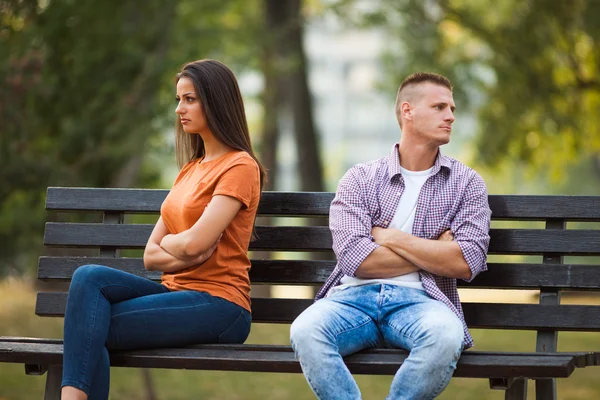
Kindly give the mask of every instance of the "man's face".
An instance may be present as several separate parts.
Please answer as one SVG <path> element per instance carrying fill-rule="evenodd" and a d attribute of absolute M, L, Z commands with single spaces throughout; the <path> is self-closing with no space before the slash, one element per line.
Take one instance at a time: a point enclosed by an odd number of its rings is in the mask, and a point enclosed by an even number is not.
<path fill-rule="evenodd" d="M 453 99 L 452 92 L 446 87 L 430 83 L 424 83 L 415 88 L 415 100 L 410 104 L 412 119 L 411 123 L 414 134 L 428 144 L 432 144 L 438 146 L 448 143 L 450 139 L 451 129 L 454 118 L 455 105 Z"/>

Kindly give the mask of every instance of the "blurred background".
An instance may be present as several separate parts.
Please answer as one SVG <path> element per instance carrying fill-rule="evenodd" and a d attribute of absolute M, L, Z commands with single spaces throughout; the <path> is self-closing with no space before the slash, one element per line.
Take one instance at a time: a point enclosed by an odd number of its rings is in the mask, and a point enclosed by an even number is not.
<path fill-rule="evenodd" d="M 142 2 L 115 0 L 0 0 L 0 335 L 62 337 L 62 320 L 42 319 L 34 315 L 37 258 L 45 252 L 42 244 L 47 186 L 169 188 L 177 172 L 173 135 L 175 100 L 174 75 L 184 62 L 214 57 L 231 67 L 239 79 L 255 149 L 269 171 L 268 190 L 335 191 L 339 179 L 352 164 L 385 156 L 401 136 L 394 113 L 395 94 L 402 79 L 415 70 L 442 73 L 453 81 L 457 115 L 451 143 L 441 150 L 481 172 L 491 194 L 600 194 L 600 0 L 149 0 Z M 114 369 L 111 399 L 313 399 L 302 375 L 156 370 L 141 374 L 138 370 Z M 22 365 L 0 364 L 0 400 L 41 398 L 45 377 L 25 376 Z M 476 350 L 535 349 L 535 332 L 486 331 L 485 336 L 475 332 Z M 558 384 L 560 399 L 600 398 L 597 372 L 589 368 Z M 442 399 L 504 398 L 502 392 L 488 390 L 488 380 L 454 379 Z M 600 334 L 561 333 L 558 350 L 600 350 Z M 289 344 L 288 328 L 255 325 L 249 342 Z M 359 377 L 364 399 L 385 398 L 392 377 Z M 497 296 L 508 302 L 538 302 L 536 292 L 486 292 L 484 296 Z M 274 287 L 260 295 L 311 296 L 299 289 Z M 600 299 L 582 293 L 564 297 L 566 303 L 597 304 Z M 484 301 L 480 293 L 464 291 L 463 298 Z"/>

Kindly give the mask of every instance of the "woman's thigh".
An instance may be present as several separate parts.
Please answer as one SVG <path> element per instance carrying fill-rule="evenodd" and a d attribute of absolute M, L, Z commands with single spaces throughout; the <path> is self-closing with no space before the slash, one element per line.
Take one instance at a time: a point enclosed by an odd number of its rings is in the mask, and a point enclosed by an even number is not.
<path fill-rule="evenodd" d="M 146 278 L 105 266 L 99 265 L 85 265 L 78 268 L 74 273 L 69 292 L 69 296 L 74 297 L 77 302 L 90 300 L 95 301 L 90 295 L 96 290 L 99 290 L 106 299 L 111 303 L 115 303 L 142 296 L 168 292 L 168 289 L 159 283 L 150 280 Z"/>
<path fill-rule="evenodd" d="M 251 317 L 248 311 L 235 304 L 204 292 L 190 291 L 176 291 L 144 296 L 120 302 L 112 305 L 110 327 L 107 342 L 108 349 L 133 349 L 176 346 L 205 343 L 242 343 L 249 333 Z"/>

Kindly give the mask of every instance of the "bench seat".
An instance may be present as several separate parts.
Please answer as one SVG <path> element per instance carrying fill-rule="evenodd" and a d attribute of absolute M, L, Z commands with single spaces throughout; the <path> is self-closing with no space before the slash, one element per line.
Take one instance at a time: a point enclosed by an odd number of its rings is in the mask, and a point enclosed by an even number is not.
<path fill-rule="evenodd" d="M 246 344 L 242 345 L 198 345 L 179 348 L 111 352 L 111 365 L 117 367 L 160 368 L 206 370 L 296 373 L 301 372 L 300 367 L 290 346 Z M 569 377 L 575 368 L 599 365 L 600 354 L 591 352 L 545 353 L 522 353 L 467 351 L 460 357 L 454 377 L 486 378 L 495 376 L 512 378 L 523 377 L 536 378 Z M 62 340 L 52 339 L 9 337 L 0 337 L 0 362 L 15 362 L 27 364 L 62 364 Z M 352 373 L 375 375 L 393 375 L 407 356 L 407 351 L 392 349 L 374 349 L 357 353 L 344 358 L 346 363 Z"/>
<path fill-rule="evenodd" d="M 536 379 L 536 399 L 557 399 L 555 378 L 568 378 L 575 369 L 600 365 L 600 349 L 577 352 L 557 352 L 559 331 L 600 332 L 600 305 L 561 304 L 561 294 L 570 291 L 600 292 L 600 196 L 509 196 L 493 195 L 489 197 L 493 221 L 504 222 L 492 226 L 489 255 L 510 256 L 487 263 L 489 269 L 470 282 L 458 281 L 459 288 L 533 290 L 540 292 L 537 305 L 494 302 L 463 302 L 465 320 L 470 328 L 483 329 L 528 330 L 536 332 L 536 346 L 527 352 L 501 351 L 464 351 L 453 376 L 489 379 L 491 388 L 506 390 L 506 399 L 527 399 L 527 379 Z M 161 279 L 159 272 L 145 270 L 139 252 L 145 245 L 154 224 L 138 215 L 152 214 L 156 217 L 168 191 L 141 189 L 48 188 L 46 207 L 50 212 L 43 241 L 51 253 L 39 259 L 38 276 L 39 281 L 62 284 L 65 290 L 77 267 L 88 264 L 102 264 L 157 281 Z M 261 199 L 257 229 L 259 239 L 251 243 L 251 262 L 250 279 L 255 289 L 263 285 L 282 285 L 305 286 L 313 291 L 322 285 L 335 267 L 327 218 L 334 193 L 265 192 Z M 177 348 L 111 352 L 111 365 L 124 367 L 267 372 L 302 372 L 289 345 L 201 345 Z M 0 362 L 23 363 L 28 374 L 48 373 L 45 400 L 59 399 L 63 343 L 60 339 L 0 337 Z M 312 303 L 312 299 L 258 297 L 253 293 L 252 304 L 253 322 L 289 324 Z M 345 362 L 354 374 L 393 375 L 407 356 L 407 352 L 395 349 L 374 349 L 347 356 Z M 64 317 L 67 292 L 38 292 L 35 310 L 36 315 L 47 317 Z M 132 256 L 129 249 L 138 250 L 138 255 Z M 121 251 L 128 251 L 126 258 L 121 256 Z"/>

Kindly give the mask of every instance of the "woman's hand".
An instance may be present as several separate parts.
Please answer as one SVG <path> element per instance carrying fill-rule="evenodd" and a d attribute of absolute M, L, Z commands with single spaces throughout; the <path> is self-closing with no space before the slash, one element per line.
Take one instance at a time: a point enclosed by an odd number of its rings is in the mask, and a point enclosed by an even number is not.
<path fill-rule="evenodd" d="M 166 234 L 158 240 L 160 247 L 172 256 L 182 260 L 193 260 L 205 253 L 220 237 L 242 207 L 242 203 L 235 198 L 225 195 L 215 195 L 210 202 L 198 220 L 193 226 L 186 230 L 175 234 Z"/>
<path fill-rule="evenodd" d="M 194 259 L 189 261 L 194 263 L 194 265 L 198 265 L 202 264 L 210 258 L 216 249 L 222 237 L 222 234 L 213 245 Z"/>

